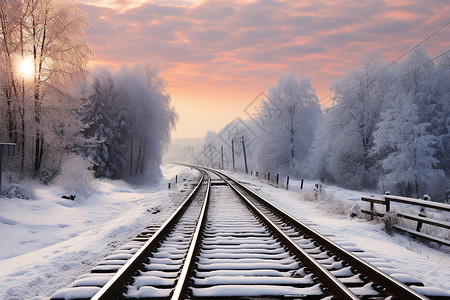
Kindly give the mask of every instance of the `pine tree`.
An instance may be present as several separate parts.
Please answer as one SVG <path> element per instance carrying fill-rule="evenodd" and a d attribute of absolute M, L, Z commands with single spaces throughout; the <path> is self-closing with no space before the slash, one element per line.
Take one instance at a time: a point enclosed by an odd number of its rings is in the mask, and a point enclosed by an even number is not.
<path fill-rule="evenodd" d="M 124 148 L 121 142 L 120 115 L 115 104 L 114 85 L 111 74 L 106 69 L 98 70 L 93 79 L 88 96 L 84 101 L 83 109 L 80 115 L 80 119 L 90 126 L 83 132 L 87 138 L 97 137 L 99 143 L 85 149 L 85 153 L 94 163 L 95 176 L 115 179 L 120 178 L 120 174 L 123 161 L 123 152 Z"/>
<path fill-rule="evenodd" d="M 448 179 L 450 176 L 450 102 L 450 59 L 450 55 L 446 54 L 437 63 L 433 78 L 436 86 L 436 92 L 433 118 L 429 121 L 432 125 L 432 131 L 437 139 L 437 150 L 436 157 L 439 161 L 437 167 L 444 170 Z"/>
<path fill-rule="evenodd" d="M 445 172 L 440 168 L 442 164 L 438 156 L 439 144 L 443 128 L 442 123 L 445 119 L 442 114 L 439 93 L 441 89 L 435 76 L 435 67 L 427 55 L 425 49 L 417 48 L 403 61 L 396 68 L 397 78 L 401 78 L 396 83 L 396 88 L 392 89 L 387 97 L 391 105 L 383 114 L 382 120 L 378 126 L 375 151 L 379 156 L 385 174 L 380 181 L 381 185 L 405 195 L 418 197 L 425 193 L 430 194 L 436 198 L 440 196 Z"/>
<path fill-rule="evenodd" d="M 437 142 L 435 137 L 429 133 L 430 123 L 421 123 L 417 105 L 414 101 L 414 91 L 400 93 L 392 102 L 391 105 L 386 111 L 382 113 L 382 119 L 375 134 L 375 145 L 374 150 L 378 152 L 383 152 L 388 153 L 380 163 L 382 167 L 386 172 L 380 183 L 383 188 L 396 191 L 406 196 L 411 196 L 418 197 L 426 193 L 431 193 L 428 189 L 432 187 L 434 182 L 442 178 L 443 174 L 442 170 L 432 168 L 439 163 L 437 159 L 433 157 L 436 151 L 434 146 Z"/>

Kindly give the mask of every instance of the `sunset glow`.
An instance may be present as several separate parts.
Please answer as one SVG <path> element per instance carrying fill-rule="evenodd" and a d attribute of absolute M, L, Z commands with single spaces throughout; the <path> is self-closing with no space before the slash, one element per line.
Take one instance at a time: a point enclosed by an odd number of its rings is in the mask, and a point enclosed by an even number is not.
<path fill-rule="evenodd" d="M 364 58 L 376 54 L 389 63 L 450 20 L 450 4 L 439 0 L 427 1 L 416 0 L 400 1 L 389 0 L 383 1 L 374 0 L 358 2 L 345 0 L 323 1 L 308 0 L 296 1 L 271 0 L 235 1 L 207 0 L 202 1 L 180 0 L 93 1 L 83 0 L 81 7 L 88 12 L 88 19 L 91 24 L 86 33 L 95 53 L 94 61 L 116 68 L 120 65 L 151 62 L 159 64 L 164 78 L 168 81 L 168 89 L 180 118 L 174 137 L 201 137 L 209 130 L 217 130 L 238 116 L 242 116 L 242 110 L 262 91 L 266 91 L 273 85 L 280 74 L 290 72 L 302 77 L 310 77 L 320 99 L 328 95 L 330 85 L 346 72 L 357 67 Z M 449 50 L 450 25 L 423 45 L 432 56 L 442 50 Z"/>

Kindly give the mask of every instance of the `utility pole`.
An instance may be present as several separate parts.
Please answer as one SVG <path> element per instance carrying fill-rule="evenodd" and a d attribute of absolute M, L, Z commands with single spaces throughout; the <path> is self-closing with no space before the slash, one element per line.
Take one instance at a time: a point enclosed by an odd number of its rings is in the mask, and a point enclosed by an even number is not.
<path fill-rule="evenodd" d="M 248 173 L 247 159 L 246 154 L 245 143 L 244 136 L 242 136 L 242 140 L 243 150 L 244 157 L 245 169 L 247 175 Z"/>
<path fill-rule="evenodd" d="M 210 142 L 209 146 L 210 150 L 210 158 L 211 168 L 213 168 L 214 167 L 213 162 L 212 149 L 212 145 Z"/>
<path fill-rule="evenodd" d="M 206 167 L 207 166 L 207 162 L 206 149 L 206 145 L 204 145 L 203 154 L 204 152 L 204 166 Z"/>
<path fill-rule="evenodd" d="M 235 163 L 234 148 L 234 137 L 231 141 L 232 145 L 232 155 L 233 167 L 233 171 L 235 171 Z"/>

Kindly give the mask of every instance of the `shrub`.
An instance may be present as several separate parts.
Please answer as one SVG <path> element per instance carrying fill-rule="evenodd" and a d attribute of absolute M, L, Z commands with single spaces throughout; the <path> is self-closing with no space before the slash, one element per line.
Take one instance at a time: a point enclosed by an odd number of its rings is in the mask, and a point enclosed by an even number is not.
<path fill-rule="evenodd" d="M 33 192 L 26 187 L 22 185 L 18 184 L 9 184 L 4 191 L 2 191 L 1 195 L 8 198 L 30 199 L 33 199 L 35 196 Z"/>
<path fill-rule="evenodd" d="M 56 184 L 62 187 L 65 192 L 71 195 L 80 195 L 86 197 L 94 190 L 94 173 L 92 169 L 93 165 L 92 161 L 86 158 L 73 154 L 69 154 L 62 166 L 60 174 L 56 177 L 55 184 Z"/>

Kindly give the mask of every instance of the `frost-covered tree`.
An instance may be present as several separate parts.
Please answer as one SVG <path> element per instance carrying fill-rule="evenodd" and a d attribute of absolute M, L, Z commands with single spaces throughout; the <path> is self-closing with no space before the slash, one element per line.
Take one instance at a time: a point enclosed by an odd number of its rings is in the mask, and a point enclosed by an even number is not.
<path fill-rule="evenodd" d="M 331 141 L 333 141 L 333 132 L 329 129 L 327 120 L 328 114 L 326 113 L 322 113 L 319 119 L 318 126 L 315 131 L 314 139 L 306 161 L 305 174 L 306 178 L 314 179 L 318 179 L 321 181 L 330 181 L 332 178 L 332 176 L 327 169 L 327 157 L 331 150 Z"/>
<path fill-rule="evenodd" d="M 164 81 L 159 74 L 159 69 L 153 65 L 140 66 L 138 65 L 131 68 L 123 67 L 114 77 L 116 94 L 120 118 L 122 142 L 125 146 L 125 151 L 123 155 L 125 158 L 125 164 L 121 175 L 130 178 L 148 174 L 155 178 L 161 175 L 160 167 L 163 148 L 169 142 L 171 131 L 174 127 L 178 117 L 174 109 L 171 105 L 171 99 L 165 88 L 166 86 Z"/>
<path fill-rule="evenodd" d="M 84 132 L 87 138 L 98 138 L 98 143 L 88 147 L 84 147 L 83 151 L 95 164 L 96 176 L 114 178 L 129 179 L 146 175 L 151 179 L 157 179 L 161 174 L 160 167 L 163 148 L 169 142 L 171 131 L 174 127 L 178 117 L 170 102 L 170 98 L 165 89 L 165 83 L 159 74 L 159 69 L 154 65 L 143 66 L 137 65 L 131 68 L 125 66 L 112 75 L 108 70 L 99 68 L 94 74 L 84 100 L 84 106 L 78 113 L 79 119 L 88 124 L 88 128 Z"/>
<path fill-rule="evenodd" d="M 432 74 L 433 82 L 435 86 L 435 95 L 433 108 L 431 117 L 429 121 L 431 125 L 431 133 L 436 136 L 437 140 L 437 146 L 436 144 L 437 151 L 435 156 L 439 161 L 436 167 L 445 171 L 447 178 L 450 178 L 450 83 L 450 54 L 446 54 L 439 59 L 436 65 L 436 71 Z"/>
<path fill-rule="evenodd" d="M 118 109 L 117 99 L 114 94 L 114 85 L 110 71 L 106 69 L 99 69 L 95 71 L 90 87 L 86 96 L 83 100 L 83 108 L 79 114 L 79 119 L 89 126 L 84 131 L 84 135 L 88 138 L 97 138 L 99 142 L 84 148 L 87 155 L 94 163 L 94 169 L 96 177 L 105 177 L 115 179 L 120 178 L 122 169 L 125 159 L 123 155 L 125 147 L 122 142 L 120 112 Z"/>
<path fill-rule="evenodd" d="M 385 189 L 392 190 L 399 192 L 403 195 L 418 197 L 429 192 L 428 188 L 433 187 L 433 183 L 437 180 L 441 180 L 444 175 L 442 171 L 433 168 L 439 161 L 433 157 L 436 151 L 434 147 L 436 143 L 436 138 L 428 132 L 429 124 L 420 122 L 419 112 L 417 105 L 414 101 L 414 91 L 408 92 L 400 93 L 392 102 L 387 110 L 382 113 L 382 119 L 375 134 L 375 144 L 374 151 L 388 153 L 386 157 L 380 162 L 386 173 L 380 182 L 381 186 Z"/>
<path fill-rule="evenodd" d="M 373 188 L 377 186 L 404 195 L 419 195 L 425 193 L 435 195 L 438 200 L 443 196 L 444 176 L 442 170 L 448 170 L 449 162 L 449 119 L 450 112 L 449 99 L 450 91 L 448 85 L 450 72 L 448 65 L 449 59 L 447 55 L 441 55 L 438 60 L 430 59 L 424 49 L 418 48 L 402 61 L 387 68 L 376 59 L 367 60 L 358 70 L 349 72 L 338 82 L 333 85 L 335 106 L 324 110 L 323 123 L 317 132 L 308 160 L 308 170 L 316 177 L 350 188 Z"/>
<path fill-rule="evenodd" d="M 268 97 L 271 103 L 261 107 L 263 111 L 267 107 L 277 107 L 274 114 L 272 108 L 270 113 L 271 117 L 266 119 L 263 130 L 257 144 L 257 162 L 262 171 L 275 171 L 293 175 L 303 173 L 303 167 L 306 157 L 311 146 L 318 117 L 320 113 L 320 108 L 317 97 L 309 79 L 298 79 L 292 74 L 286 74 L 279 77 L 276 85 L 269 89 Z M 269 113 L 262 111 L 262 114 L 267 116 Z"/>
<path fill-rule="evenodd" d="M 328 129 L 328 134 L 322 134 L 321 138 L 325 138 L 322 143 L 329 143 L 326 166 L 328 171 L 332 176 L 333 181 L 343 186 L 351 188 L 370 188 L 375 186 L 377 181 L 377 174 L 374 168 L 376 162 L 370 155 L 373 144 L 373 133 L 380 118 L 380 114 L 384 107 L 385 96 L 383 87 L 390 76 L 388 72 L 377 74 L 384 66 L 378 59 L 370 58 L 364 62 L 359 69 L 349 72 L 337 82 L 332 85 L 334 92 L 333 100 L 337 104 L 326 113 L 325 121 Z"/>
<path fill-rule="evenodd" d="M 385 172 L 380 181 L 380 185 L 385 188 L 396 191 L 403 195 L 419 197 L 425 193 L 437 195 L 436 187 L 443 182 L 444 174 L 443 170 L 439 169 L 440 161 L 436 156 L 439 143 L 445 131 L 445 108 L 441 107 L 440 98 L 446 94 L 438 84 L 437 78 L 433 76 L 436 72 L 435 67 L 423 48 L 417 48 L 396 68 L 397 75 L 399 79 L 396 83 L 396 88 L 392 89 L 389 96 L 390 107 L 383 114 L 376 133 L 374 152 L 378 154 L 381 159 L 380 163 Z"/>
<path fill-rule="evenodd" d="M 54 174 L 61 165 L 64 155 L 77 143 L 81 142 L 79 133 L 83 126 L 71 112 L 81 104 L 72 95 L 74 83 L 81 79 L 85 73 L 91 52 L 84 38 L 84 29 L 87 25 L 86 15 L 77 7 L 77 2 L 73 0 L 13 0 L 9 1 L 0 1 L 0 79 L 0 101 L 2 117 L 6 124 L 6 132 L 0 132 L 2 139 L 17 143 L 18 155 L 14 158 L 16 167 L 22 174 L 39 175 L 46 177 L 43 173 Z"/>

